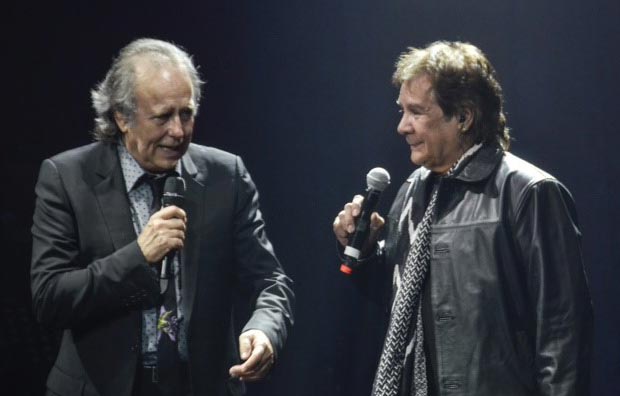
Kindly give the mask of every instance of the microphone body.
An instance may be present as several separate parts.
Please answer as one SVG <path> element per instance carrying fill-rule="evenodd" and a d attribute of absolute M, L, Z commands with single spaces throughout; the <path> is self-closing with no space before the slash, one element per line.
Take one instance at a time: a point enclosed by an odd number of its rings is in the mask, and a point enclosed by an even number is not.
<path fill-rule="evenodd" d="M 170 176 L 165 179 L 164 190 L 161 201 L 162 201 L 162 207 L 175 206 L 183 209 L 185 198 L 185 182 L 183 178 L 176 176 Z M 173 278 L 173 270 L 172 265 L 176 251 L 170 251 L 166 256 L 162 265 L 160 279 L 166 279 L 166 287 L 167 285 L 167 279 Z"/>
<path fill-rule="evenodd" d="M 390 184 L 390 177 L 388 172 L 382 168 L 373 168 L 367 175 L 367 187 L 358 218 L 356 224 L 355 230 L 347 245 L 344 250 L 345 262 L 341 265 L 340 270 L 347 275 L 351 274 L 356 266 L 361 254 L 361 250 L 366 242 L 370 232 L 370 219 L 379 201 L 382 192 Z"/>
<path fill-rule="evenodd" d="M 359 216 L 357 220 L 355 231 L 344 251 L 344 255 L 353 259 L 359 259 L 361 253 L 361 249 L 368 237 L 370 229 L 370 221 L 371 215 L 375 208 L 380 198 L 381 191 L 375 190 L 371 188 L 367 188 Z"/>
<path fill-rule="evenodd" d="M 168 176 L 165 181 L 163 194 L 161 199 L 162 207 L 166 207 L 174 205 L 183 209 L 185 197 L 185 182 L 183 178 L 176 176 Z"/>

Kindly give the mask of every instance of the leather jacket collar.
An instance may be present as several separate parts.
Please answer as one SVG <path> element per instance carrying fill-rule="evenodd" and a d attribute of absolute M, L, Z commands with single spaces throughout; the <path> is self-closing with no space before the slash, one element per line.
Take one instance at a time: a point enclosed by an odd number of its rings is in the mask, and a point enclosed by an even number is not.
<path fill-rule="evenodd" d="M 466 182 L 478 182 L 487 179 L 500 162 L 504 154 L 504 151 L 499 144 L 495 143 L 484 144 L 471 158 L 467 160 L 453 176 L 449 177 Z M 425 183 L 432 172 L 423 167 L 420 170 L 420 180 Z M 412 182 L 414 174 L 412 174 L 407 181 Z"/>

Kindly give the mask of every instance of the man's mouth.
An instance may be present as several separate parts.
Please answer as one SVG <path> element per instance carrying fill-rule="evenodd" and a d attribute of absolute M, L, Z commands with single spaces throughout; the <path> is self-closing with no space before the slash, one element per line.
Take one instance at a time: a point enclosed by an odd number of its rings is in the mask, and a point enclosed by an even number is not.
<path fill-rule="evenodd" d="M 425 142 L 421 141 L 417 141 L 415 142 L 407 142 L 412 149 L 414 149 L 420 147 Z"/>
<path fill-rule="evenodd" d="M 179 151 L 182 149 L 182 145 L 160 145 L 159 148 L 169 151 Z"/>
<path fill-rule="evenodd" d="M 158 148 L 162 151 L 164 155 L 168 155 L 174 157 L 179 157 L 183 155 L 184 153 L 184 146 L 182 145 L 169 146 L 165 145 L 159 145 Z"/>

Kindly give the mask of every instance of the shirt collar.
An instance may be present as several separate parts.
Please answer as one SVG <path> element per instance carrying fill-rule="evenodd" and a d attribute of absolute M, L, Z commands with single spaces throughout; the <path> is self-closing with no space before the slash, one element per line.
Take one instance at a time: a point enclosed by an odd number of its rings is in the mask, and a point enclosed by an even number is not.
<path fill-rule="evenodd" d="M 144 170 L 126 148 L 122 140 L 118 141 L 117 148 L 121 167 L 125 182 L 126 191 L 128 192 L 135 188 L 137 182 L 141 179 L 144 174 L 152 174 Z M 182 166 L 180 161 L 178 161 L 175 168 L 175 172 L 179 175 L 181 175 Z"/>

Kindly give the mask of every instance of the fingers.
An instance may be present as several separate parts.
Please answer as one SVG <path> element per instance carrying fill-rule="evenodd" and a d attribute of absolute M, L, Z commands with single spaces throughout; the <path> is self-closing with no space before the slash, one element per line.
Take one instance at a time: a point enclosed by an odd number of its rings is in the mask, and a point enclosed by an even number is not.
<path fill-rule="evenodd" d="M 342 246 L 346 246 L 348 242 L 349 237 L 354 233 L 356 224 L 356 218 L 360 215 L 362 206 L 364 199 L 363 195 L 355 195 L 351 202 L 347 203 L 335 219 L 333 225 L 333 230 L 337 239 Z M 381 228 L 383 224 L 379 221 L 374 224 L 377 230 Z M 382 220 L 382 218 L 375 213 L 372 214 L 378 216 L 378 218 Z"/>
<path fill-rule="evenodd" d="M 359 216 L 364 197 L 360 195 L 355 195 L 352 201 L 346 204 L 343 211 L 345 215 L 341 218 L 344 220 L 344 225 L 346 230 L 349 234 L 354 232 L 355 228 L 355 219 Z"/>
<path fill-rule="evenodd" d="M 231 367 L 229 372 L 232 377 L 239 378 L 240 380 L 250 382 L 262 379 L 267 375 L 270 370 L 274 360 L 268 356 L 268 354 L 264 353 L 264 348 L 257 347 L 255 348 L 247 361 L 240 365 Z"/>
<path fill-rule="evenodd" d="M 259 380 L 265 377 L 269 372 L 273 364 L 273 359 L 266 357 L 268 355 L 263 353 L 261 358 L 259 362 L 253 367 L 255 367 L 252 371 L 248 371 L 246 374 L 239 376 L 239 379 L 246 382 L 251 382 Z"/>
<path fill-rule="evenodd" d="M 385 224 L 385 222 L 384 218 L 380 216 L 377 212 L 373 212 L 371 216 L 370 223 L 370 231 L 369 238 L 368 238 L 371 244 L 375 244 L 374 243 L 377 239 L 378 234 Z"/>
<path fill-rule="evenodd" d="M 241 365 L 238 373 L 240 377 L 243 376 L 248 376 L 254 374 L 259 368 L 261 361 L 262 363 L 265 347 L 261 345 L 254 347 L 249 355 L 246 361 Z"/>
<path fill-rule="evenodd" d="M 246 335 L 242 335 L 239 339 L 239 341 L 240 358 L 245 361 L 250 355 L 252 351 L 252 337 Z"/>
<path fill-rule="evenodd" d="M 159 263 L 165 255 L 174 250 L 178 250 L 183 248 L 185 239 L 187 217 L 185 211 L 175 206 L 171 206 L 162 209 L 152 215 L 147 224 L 139 236 L 137 241 L 148 263 L 153 264 Z"/>
<path fill-rule="evenodd" d="M 151 227 L 154 232 L 158 232 L 171 230 L 175 231 L 181 231 L 183 234 L 186 230 L 186 224 L 183 220 L 176 218 L 165 219 L 161 218 L 156 218 L 152 217 L 146 227 Z"/>
<path fill-rule="evenodd" d="M 239 344 L 240 356 L 244 363 L 231 367 L 229 371 L 230 375 L 243 381 L 254 381 L 263 378 L 269 371 L 273 363 L 273 349 L 269 340 L 265 334 L 259 330 L 251 330 L 242 334 L 239 339 Z"/>
<path fill-rule="evenodd" d="M 179 219 L 186 223 L 187 217 L 186 212 L 182 209 L 176 206 L 169 206 L 164 208 L 163 208 L 153 214 L 150 218 L 160 218 L 165 220 L 175 218 Z"/>
<path fill-rule="evenodd" d="M 356 217 L 359 216 L 361 208 L 364 198 L 362 195 L 355 195 L 351 203 L 352 215 Z"/>
<path fill-rule="evenodd" d="M 372 232 L 376 232 L 383 228 L 385 224 L 385 222 L 384 218 L 380 216 L 377 212 L 373 212 L 371 216 L 370 223 L 370 231 Z"/>
<path fill-rule="evenodd" d="M 166 234 L 167 231 L 172 231 L 176 230 L 182 232 L 184 239 L 184 234 L 186 230 L 186 225 L 187 219 L 185 211 L 175 206 L 171 206 L 162 209 L 152 215 L 145 228 L 152 228 L 152 231 L 158 234 Z"/>
<path fill-rule="evenodd" d="M 333 231 L 338 241 L 343 247 L 347 245 L 351 236 L 355 231 L 356 221 L 360 214 L 364 197 L 360 195 L 356 195 L 351 202 L 347 203 L 342 210 L 334 220 L 333 225 Z M 372 212 L 370 220 L 370 231 L 369 236 L 362 249 L 363 254 L 366 255 L 374 247 L 380 231 L 385 224 L 385 220 L 376 212 Z"/>
<path fill-rule="evenodd" d="M 361 205 L 364 198 L 360 195 L 356 195 L 353 200 L 345 205 L 343 209 L 336 217 L 333 224 L 333 230 L 336 237 L 340 244 L 344 246 L 347 244 L 349 235 L 355 231 L 355 218 L 360 215 Z"/>

